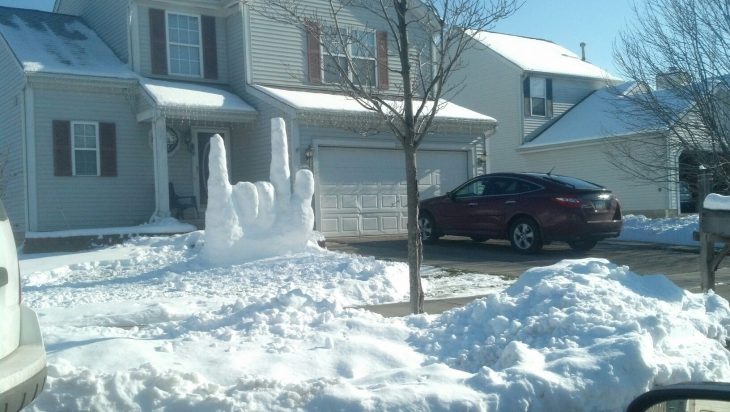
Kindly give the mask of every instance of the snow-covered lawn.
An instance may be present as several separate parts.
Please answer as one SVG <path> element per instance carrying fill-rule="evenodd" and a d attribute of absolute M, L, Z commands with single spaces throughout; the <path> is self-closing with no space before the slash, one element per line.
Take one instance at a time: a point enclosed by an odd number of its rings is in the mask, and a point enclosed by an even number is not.
<path fill-rule="evenodd" d="M 486 275 L 452 275 L 431 268 L 424 284 L 432 297 L 466 293 L 494 291 L 486 297 L 445 314 L 387 318 L 353 306 L 406 300 L 409 285 L 406 265 L 311 248 L 303 253 L 226 266 L 213 266 L 201 257 L 202 232 L 168 238 L 141 238 L 119 246 L 79 254 L 22 256 L 23 300 L 38 312 L 49 355 L 49 374 L 46 389 L 30 410 L 142 411 L 411 410 L 474 410 L 521 411 L 620 410 L 635 396 L 655 385 L 690 380 L 730 380 L 730 353 L 723 348 L 730 320 L 730 309 L 726 300 L 714 295 L 694 295 L 678 288 L 663 276 L 640 276 L 600 259 L 566 260 L 552 267 L 531 269 L 513 284 Z"/>

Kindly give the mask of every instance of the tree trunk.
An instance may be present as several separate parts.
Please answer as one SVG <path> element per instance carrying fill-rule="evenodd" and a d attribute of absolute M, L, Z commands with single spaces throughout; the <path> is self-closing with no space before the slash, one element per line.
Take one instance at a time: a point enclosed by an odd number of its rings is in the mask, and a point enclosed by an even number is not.
<path fill-rule="evenodd" d="M 422 241 L 418 224 L 418 210 L 419 197 L 417 177 L 416 148 L 409 145 L 404 146 L 406 170 L 407 196 L 408 264 L 409 268 L 410 290 L 410 303 L 411 313 L 416 314 L 423 313 L 424 295 L 422 287 L 420 272 L 420 268 L 422 260 Z"/>

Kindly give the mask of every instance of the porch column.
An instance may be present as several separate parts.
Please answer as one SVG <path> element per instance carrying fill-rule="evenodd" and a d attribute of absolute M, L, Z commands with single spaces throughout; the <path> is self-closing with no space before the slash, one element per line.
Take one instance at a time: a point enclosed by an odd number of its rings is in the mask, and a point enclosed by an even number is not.
<path fill-rule="evenodd" d="M 152 124 L 154 165 L 155 179 L 155 191 L 156 211 L 150 220 L 153 221 L 171 216 L 169 201 L 169 185 L 168 156 L 167 149 L 166 120 L 164 116 L 159 116 L 154 118 Z"/>

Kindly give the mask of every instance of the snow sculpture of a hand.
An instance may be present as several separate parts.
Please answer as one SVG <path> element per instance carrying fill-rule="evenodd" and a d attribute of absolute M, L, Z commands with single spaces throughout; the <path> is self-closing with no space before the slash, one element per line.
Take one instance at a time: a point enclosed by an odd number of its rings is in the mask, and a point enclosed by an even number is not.
<path fill-rule="evenodd" d="M 233 186 L 229 184 L 225 150 L 222 138 L 218 135 L 212 136 L 209 162 L 210 174 L 208 180 L 208 203 L 206 213 L 205 254 L 209 260 L 222 263 L 232 263 L 302 251 L 307 247 L 313 233 L 314 215 L 311 205 L 314 188 L 314 179 L 310 170 L 301 170 L 297 172 L 292 191 L 285 125 L 282 118 L 272 119 L 272 157 L 270 169 L 270 182 L 240 182 Z"/>

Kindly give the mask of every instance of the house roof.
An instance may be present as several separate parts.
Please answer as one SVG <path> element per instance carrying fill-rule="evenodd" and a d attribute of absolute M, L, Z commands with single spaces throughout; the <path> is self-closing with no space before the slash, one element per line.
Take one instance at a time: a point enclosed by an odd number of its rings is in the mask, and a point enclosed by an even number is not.
<path fill-rule="evenodd" d="M 139 82 L 159 107 L 170 109 L 213 109 L 231 113 L 255 114 L 256 110 L 242 99 L 233 93 L 216 87 L 192 83 L 166 81 L 147 78 L 140 76 Z"/>
<path fill-rule="evenodd" d="M 348 96 L 340 94 L 282 89 L 259 85 L 254 86 L 284 103 L 298 110 L 302 111 L 348 113 L 370 113 L 363 107 L 354 99 Z M 495 119 L 447 101 L 443 100 L 439 103 L 441 107 L 437 113 L 436 118 L 443 120 L 477 121 L 487 123 L 496 123 Z M 388 103 L 397 107 L 402 107 L 402 103 L 390 99 Z"/>
<path fill-rule="evenodd" d="M 481 31 L 473 34 L 475 40 L 499 54 L 525 71 L 564 75 L 601 79 L 618 80 L 615 76 L 587 61 L 583 61 L 579 56 L 564 47 L 547 40 L 493 32 Z"/>
<path fill-rule="evenodd" d="M 81 18 L 75 16 L 31 10 L 4 7 L 0 7 L 0 35 L 5 39 L 24 71 L 30 73 L 68 74 L 133 79 L 136 75 L 126 66 Z"/>
<path fill-rule="evenodd" d="M 641 91 L 635 82 L 628 82 L 614 87 L 606 87 L 595 91 L 562 115 L 557 120 L 538 135 L 535 139 L 520 146 L 522 149 L 546 147 L 556 145 L 583 143 L 613 137 L 666 132 L 667 128 L 666 123 L 651 113 L 642 108 L 636 103 L 636 99 L 648 95 Z M 672 111 L 681 113 L 690 107 L 690 103 L 668 89 L 652 91 L 653 95 L 662 105 L 672 106 Z"/>

